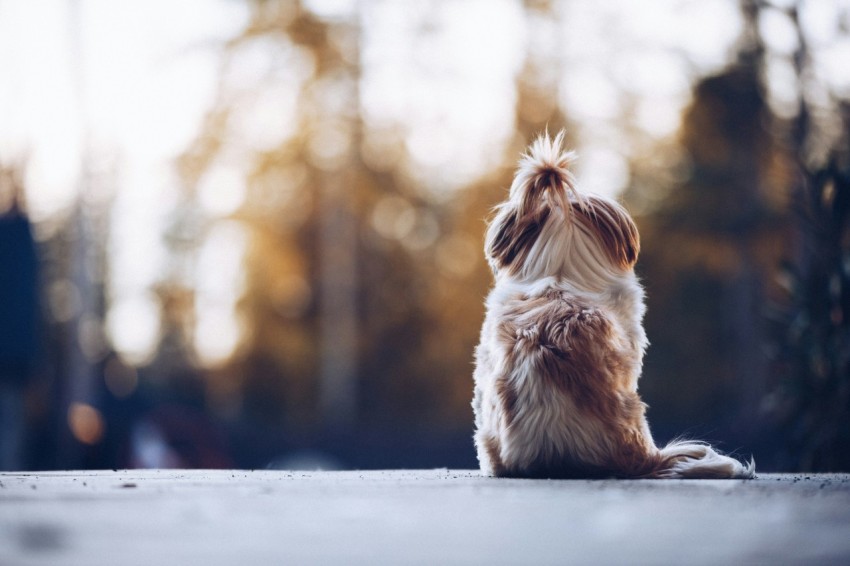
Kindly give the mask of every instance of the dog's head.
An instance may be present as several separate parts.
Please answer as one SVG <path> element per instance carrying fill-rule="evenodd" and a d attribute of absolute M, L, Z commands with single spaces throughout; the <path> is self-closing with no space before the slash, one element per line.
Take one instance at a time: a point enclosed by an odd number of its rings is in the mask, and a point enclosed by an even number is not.
<path fill-rule="evenodd" d="M 505 274 L 517 279 L 529 281 L 552 276 L 567 279 L 580 287 L 595 289 L 605 285 L 609 280 L 632 270 L 639 254 L 639 236 L 635 224 L 624 208 L 614 201 L 597 195 L 581 194 L 576 187 L 575 179 L 568 167 L 575 159 L 575 153 L 562 150 L 563 136 L 562 132 L 553 139 L 544 134 L 535 141 L 521 161 L 506 201 L 496 208 L 496 213 L 487 230 L 485 249 L 486 256 L 497 277 Z"/>

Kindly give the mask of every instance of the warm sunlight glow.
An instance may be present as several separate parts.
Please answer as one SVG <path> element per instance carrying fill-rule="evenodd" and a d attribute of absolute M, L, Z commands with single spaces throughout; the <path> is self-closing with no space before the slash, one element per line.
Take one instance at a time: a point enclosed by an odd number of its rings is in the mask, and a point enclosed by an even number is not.
<path fill-rule="evenodd" d="M 200 361 L 206 365 L 216 365 L 228 359 L 237 347 L 242 336 L 242 330 L 236 309 L 244 287 L 243 263 L 248 241 L 246 232 L 236 221 L 221 222 L 214 227 L 200 248 L 197 269 L 195 347 Z"/>
<path fill-rule="evenodd" d="M 513 83 L 522 62 L 523 21 L 518 3 L 499 0 L 473 0 L 465 2 L 445 2 L 431 5 L 390 2 L 364 3 L 363 72 L 361 100 L 366 120 L 376 127 L 404 127 L 408 132 L 404 143 L 412 158 L 411 173 L 419 181 L 428 180 L 428 188 L 435 191 L 460 187 L 499 161 L 512 126 L 515 98 Z M 408 39 L 424 27 L 429 32 L 416 42 Z M 477 17 L 483 11 L 487 13 L 487 18 Z"/>
<path fill-rule="evenodd" d="M 113 345 L 129 364 L 139 365 L 148 361 L 153 354 L 159 337 L 160 329 L 160 321 L 158 305 L 157 301 L 149 295 L 134 295 L 126 298 L 117 298 L 113 303 L 108 313 L 106 322 L 107 332 Z"/>

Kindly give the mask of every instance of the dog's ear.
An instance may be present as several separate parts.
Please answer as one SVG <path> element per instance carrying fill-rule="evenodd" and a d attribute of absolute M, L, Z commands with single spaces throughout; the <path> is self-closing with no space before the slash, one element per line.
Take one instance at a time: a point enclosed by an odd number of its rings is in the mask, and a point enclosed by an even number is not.
<path fill-rule="evenodd" d="M 510 268 L 515 272 L 524 262 L 537 239 L 549 215 L 549 208 L 538 207 L 523 214 L 520 213 L 520 208 L 513 206 L 508 202 L 500 206 L 488 229 L 485 247 L 485 254 L 494 272 L 500 269 Z"/>
<path fill-rule="evenodd" d="M 574 206 L 574 216 L 578 222 L 584 224 L 586 229 L 598 235 L 601 245 L 613 263 L 621 269 L 626 270 L 632 268 L 636 262 L 640 251 L 640 242 L 638 230 L 632 218 L 624 208 L 614 201 L 595 196 L 590 196 L 586 199 L 582 209 Z"/>

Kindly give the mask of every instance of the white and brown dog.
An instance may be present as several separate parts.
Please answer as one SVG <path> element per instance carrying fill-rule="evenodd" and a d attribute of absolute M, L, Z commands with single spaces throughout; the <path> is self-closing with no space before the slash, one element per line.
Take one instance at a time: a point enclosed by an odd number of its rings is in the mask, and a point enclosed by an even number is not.
<path fill-rule="evenodd" d="M 618 203 L 600 196 L 580 193 L 569 167 L 576 154 L 562 150 L 563 132 L 552 140 L 547 134 L 537 139 L 520 163 L 507 200 L 498 206 L 486 234 L 485 253 L 495 275 L 495 284 L 486 302 L 487 312 L 476 353 L 474 409 L 476 426 L 475 443 L 482 472 L 498 476 L 521 477 L 754 478 L 754 467 L 718 453 L 705 443 L 677 441 L 659 449 L 653 442 L 637 387 L 647 340 L 643 327 L 644 294 L 633 270 L 639 251 L 639 235 L 632 218 Z"/>

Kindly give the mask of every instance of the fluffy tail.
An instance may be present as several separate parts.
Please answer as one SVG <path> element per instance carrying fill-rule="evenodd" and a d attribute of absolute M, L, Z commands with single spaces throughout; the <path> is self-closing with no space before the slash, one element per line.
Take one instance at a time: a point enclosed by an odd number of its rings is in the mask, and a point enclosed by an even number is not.
<path fill-rule="evenodd" d="M 748 463 L 744 464 L 733 458 L 718 453 L 709 445 L 703 442 L 683 441 L 674 441 L 659 451 L 661 458 L 659 465 L 648 477 L 659 478 L 704 479 L 751 479 L 755 477 L 755 464 L 752 457 Z"/>

